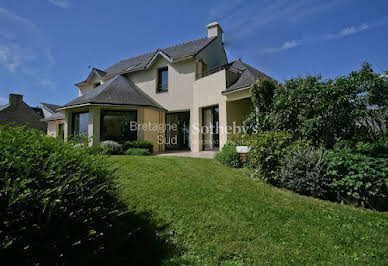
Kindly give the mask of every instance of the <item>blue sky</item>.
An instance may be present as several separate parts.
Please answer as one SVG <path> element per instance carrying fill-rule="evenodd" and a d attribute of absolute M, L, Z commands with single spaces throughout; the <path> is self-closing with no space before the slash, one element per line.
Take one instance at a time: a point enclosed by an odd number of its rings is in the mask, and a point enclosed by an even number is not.
<path fill-rule="evenodd" d="M 77 96 L 77 89 L 73 84 L 86 78 L 90 71 L 89 66 L 103 69 L 123 59 L 207 35 L 206 26 L 209 22 L 218 21 L 224 29 L 224 41 L 228 57 L 230 61 L 240 58 L 269 75 L 281 81 L 300 75 L 321 74 L 326 78 L 346 74 L 359 68 L 363 61 L 369 61 L 377 72 L 388 70 L 388 0 L 365 1 L 361 0 L 273 0 L 251 1 L 232 0 L 194 1 L 155 1 L 45 0 L 0 0 L 0 104 L 8 103 L 8 94 L 12 92 L 25 95 L 25 101 L 33 107 L 42 102 L 63 104 Z"/>

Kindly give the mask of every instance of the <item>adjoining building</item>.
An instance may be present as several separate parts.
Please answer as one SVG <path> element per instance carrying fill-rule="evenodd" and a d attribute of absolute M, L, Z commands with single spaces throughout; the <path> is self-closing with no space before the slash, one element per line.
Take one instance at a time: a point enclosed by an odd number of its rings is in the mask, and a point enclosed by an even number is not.
<path fill-rule="evenodd" d="M 25 126 L 43 131 L 46 131 L 47 127 L 47 124 L 41 120 L 43 117 L 43 113 L 42 109 L 28 106 L 23 100 L 23 95 L 17 94 L 9 94 L 9 103 L 4 105 L 0 105 L 0 124 L 8 124 L 14 126 Z"/>

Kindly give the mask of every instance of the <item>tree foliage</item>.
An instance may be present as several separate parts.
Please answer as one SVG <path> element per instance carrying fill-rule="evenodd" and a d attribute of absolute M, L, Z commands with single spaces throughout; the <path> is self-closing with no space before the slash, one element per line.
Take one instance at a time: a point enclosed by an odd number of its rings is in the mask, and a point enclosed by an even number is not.
<path fill-rule="evenodd" d="M 315 146 L 323 145 L 327 147 L 331 147 L 340 140 L 374 140 L 386 133 L 388 96 L 388 79 L 374 72 L 369 64 L 365 63 L 359 71 L 352 72 L 348 75 L 339 77 L 335 79 L 323 80 L 321 76 L 298 77 L 287 81 L 282 85 L 269 81 L 257 81 L 251 86 L 252 100 L 256 112 L 247 119 L 245 125 L 252 129 L 255 125 L 259 130 L 285 130 L 291 133 L 297 138 L 309 138 Z"/>

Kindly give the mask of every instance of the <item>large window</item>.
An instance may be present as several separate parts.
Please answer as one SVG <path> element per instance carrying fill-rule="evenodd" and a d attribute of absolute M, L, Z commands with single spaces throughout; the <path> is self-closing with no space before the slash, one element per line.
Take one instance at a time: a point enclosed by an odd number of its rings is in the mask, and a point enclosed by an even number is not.
<path fill-rule="evenodd" d="M 83 112 L 81 113 L 73 113 L 73 136 L 88 136 L 88 131 L 89 113 L 87 112 Z"/>
<path fill-rule="evenodd" d="M 157 79 L 158 83 L 157 88 L 157 92 L 167 92 L 168 90 L 168 69 L 167 67 L 165 68 L 158 69 L 158 75 Z"/>
<path fill-rule="evenodd" d="M 137 123 L 137 111 L 102 111 L 101 118 L 101 140 L 127 141 L 128 140 L 137 140 L 137 132 L 136 127 L 133 126 L 135 121 Z M 132 127 L 130 126 L 132 122 Z"/>

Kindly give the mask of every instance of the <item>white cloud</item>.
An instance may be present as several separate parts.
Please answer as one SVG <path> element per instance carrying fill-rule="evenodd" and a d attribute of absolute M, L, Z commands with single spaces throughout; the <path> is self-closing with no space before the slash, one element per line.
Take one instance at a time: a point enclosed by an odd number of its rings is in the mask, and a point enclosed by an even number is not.
<path fill-rule="evenodd" d="M 238 42 L 248 39 L 255 35 L 261 27 L 269 24 L 281 22 L 284 23 L 295 22 L 303 18 L 317 14 L 328 10 L 350 0 L 329 0 L 325 2 L 318 0 L 267 0 L 261 1 L 258 5 L 258 1 L 246 2 L 242 3 L 238 0 L 234 0 L 232 5 L 221 3 L 217 3 L 217 7 L 210 9 L 209 14 L 212 17 L 219 20 L 221 24 L 228 32 L 225 37 L 227 43 Z"/>
<path fill-rule="evenodd" d="M 39 85 L 44 86 L 42 87 L 55 88 L 56 84 L 55 82 L 48 79 L 42 79 L 39 81 Z"/>
<path fill-rule="evenodd" d="M 4 8 L 0 7 L 0 68 L 4 69 L 11 73 L 18 73 L 23 74 L 26 80 L 30 79 L 30 83 L 34 83 L 51 88 L 55 87 L 55 83 L 41 82 L 42 80 L 44 81 L 47 76 L 47 71 L 50 69 L 54 62 L 54 58 L 43 34 L 37 25 L 27 18 L 18 15 Z"/>
<path fill-rule="evenodd" d="M 6 9 L 0 7 L 0 17 L 4 17 L 11 21 L 21 23 L 25 25 L 31 31 L 33 31 L 40 32 L 37 26 L 32 22 L 28 19 L 17 15 L 13 13 Z"/>
<path fill-rule="evenodd" d="M 336 33 L 333 33 L 327 34 L 322 38 L 327 40 L 338 39 L 352 35 L 356 34 L 363 31 L 367 30 L 371 28 L 372 27 L 365 23 L 362 24 L 358 26 L 353 26 L 347 27 Z"/>
<path fill-rule="evenodd" d="M 70 1 L 64 0 L 49 0 L 50 3 L 58 7 L 63 8 L 69 8 L 71 5 Z"/>
<path fill-rule="evenodd" d="M 289 40 L 291 41 L 286 41 L 282 46 L 278 47 L 264 49 L 261 53 L 263 54 L 270 53 L 276 53 L 291 49 L 302 45 L 302 41 L 298 40 Z"/>
<path fill-rule="evenodd" d="M 375 28 L 383 26 L 387 24 L 388 24 L 388 18 L 386 18 L 375 22 L 367 23 L 363 23 L 357 26 L 351 26 L 343 28 L 341 31 L 335 33 L 331 33 L 323 35 L 321 39 L 328 40 L 338 39 L 346 37 L 352 35 L 358 34 L 358 33 L 374 29 Z"/>
<path fill-rule="evenodd" d="M 5 67 L 11 72 L 20 71 L 25 72 L 26 68 L 25 67 L 27 63 L 32 61 L 35 59 L 35 55 L 29 52 L 28 50 L 21 47 L 19 45 L 10 43 L 11 44 L 4 45 L 0 44 L 0 65 L 4 66 Z"/>

